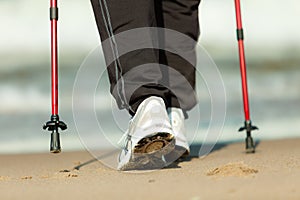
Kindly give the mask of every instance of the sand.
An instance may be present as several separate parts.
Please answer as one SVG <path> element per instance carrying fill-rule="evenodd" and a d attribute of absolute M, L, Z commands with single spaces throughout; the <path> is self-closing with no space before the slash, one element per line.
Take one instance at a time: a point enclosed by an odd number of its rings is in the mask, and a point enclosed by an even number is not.
<path fill-rule="evenodd" d="M 300 139 L 288 139 L 272 141 L 261 141 L 257 147 L 257 152 L 251 155 L 243 153 L 244 143 L 218 144 L 212 153 L 205 157 L 201 158 L 196 157 L 194 153 L 188 158 L 182 162 L 174 164 L 166 169 L 140 173 L 126 173 L 117 171 L 105 166 L 101 162 L 97 161 L 87 152 L 64 152 L 58 155 L 44 154 L 20 155 L 0 155 L 1 166 L 0 171 L 0 200 L 7 200 L 20 199 L 24 200 L 59 199 L 67 200 L 72 199 L 147 199 L 184 199 L 191 200 L 214 199 L 295 199 L 300 200 Z M 192 151 L 197 152 L 195 146 Z"/>

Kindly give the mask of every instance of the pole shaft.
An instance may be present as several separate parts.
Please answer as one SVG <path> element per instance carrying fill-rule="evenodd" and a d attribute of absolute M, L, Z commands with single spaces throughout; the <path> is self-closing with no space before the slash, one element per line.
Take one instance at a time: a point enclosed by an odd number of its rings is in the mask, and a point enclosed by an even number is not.
<path fill-rule="evenodd" d="M 52 113 L 53 115 L 57 115 L 58 113 L 58 60 L 57 41 L 57 19 L 51 19 L 51 78 L 52 102 Z M 50 3 L 50 7 L 53 8 L 57 8 L 57 0 L 51 0 Z"/>
<path fill-rule="evenodd" d="M 235 4 L 236 16 L 237 29 L 242 29 L 242 24 L 241 13 L 240 4 L 240 0 L 235 0 Z"/>
<path fill-rule="evenodd" d="M 242 38 L 238 38 L 239 58 L 240 64 L 240 68 L 242 84 L 243 103 L 244 107 L 244 111 L 245 119 L 246 121 L 250 120 L 250 111 L 249 106 L 248 89 L 247 80 L 246 63 L 245 58 L 244 47 L 243 36 Z M 243 29 L 242 24 L 241 12 L 240 5 L 240 0 L 235 0 L 236 19 L 237 29 L 238 31 Z"/>

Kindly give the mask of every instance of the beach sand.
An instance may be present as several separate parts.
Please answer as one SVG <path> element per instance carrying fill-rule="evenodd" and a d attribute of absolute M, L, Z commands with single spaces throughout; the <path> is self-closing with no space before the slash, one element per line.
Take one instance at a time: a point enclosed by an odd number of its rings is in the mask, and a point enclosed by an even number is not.
<path fill-rule="evenodd" d="M 20 199 L 24 200 L 83 199 L 156 199 L 184 199 L 191 200 L 214 199 L 295 199 L 300 200 L 300 139 L 284 139 L 286 140 L 264 141 L 259 142 L 256 154 L 244 154 L 244 143 L 218 144 L 208 156 L 200 158 L 193 155 L 182 162 L 174 164 L 168 168 L 150 172 L 136 173 L 120 172 L 109 168 L 97 161 L 87 152 L 64 152 L 58 155 L 46 154 L 16 155 L 0 155 L 0 200 L 7 200 Z"/>

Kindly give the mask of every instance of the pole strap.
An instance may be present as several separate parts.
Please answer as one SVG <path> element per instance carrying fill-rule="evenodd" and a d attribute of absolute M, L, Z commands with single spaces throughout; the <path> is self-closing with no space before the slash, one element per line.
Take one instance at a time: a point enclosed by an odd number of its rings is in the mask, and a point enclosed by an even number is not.
<path fill-rule="evenodd" d="M 244 36 L 243 29 L 237 29 L 237 40 L 239 41 L 240 40 L 244 40 Z"/>
<path fill-rule="evenodd" d="M 58 7 L 50 7 L 50 20 L 58 20 Z"/>

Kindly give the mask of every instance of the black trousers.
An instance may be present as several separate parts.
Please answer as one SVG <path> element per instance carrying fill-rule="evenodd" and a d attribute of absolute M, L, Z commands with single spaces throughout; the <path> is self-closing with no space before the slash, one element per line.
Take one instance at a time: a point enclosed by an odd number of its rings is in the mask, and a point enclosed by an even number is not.
<path fill-rule="evenodd" d="M 201 0 L 91 0 L 94 13 L 101 40 L 108 71 L 111 86 L 110 90 L 120 108 L 127 108 L 131 114 L 134 114 L 139 104 L 146 98 L 150 96 L 158 96 L 163 98 L 167 107 L 181 107 L 183 111 L 187 111 L 194 107 L 197 102 L 195 92 L 195 72 L 196 58 L 195 47 L 199 34 L 198 7 Z M 153 42 L 152 48 L 147 44 Z M 135 47 L 140 44 L 140 48 Z"/>

